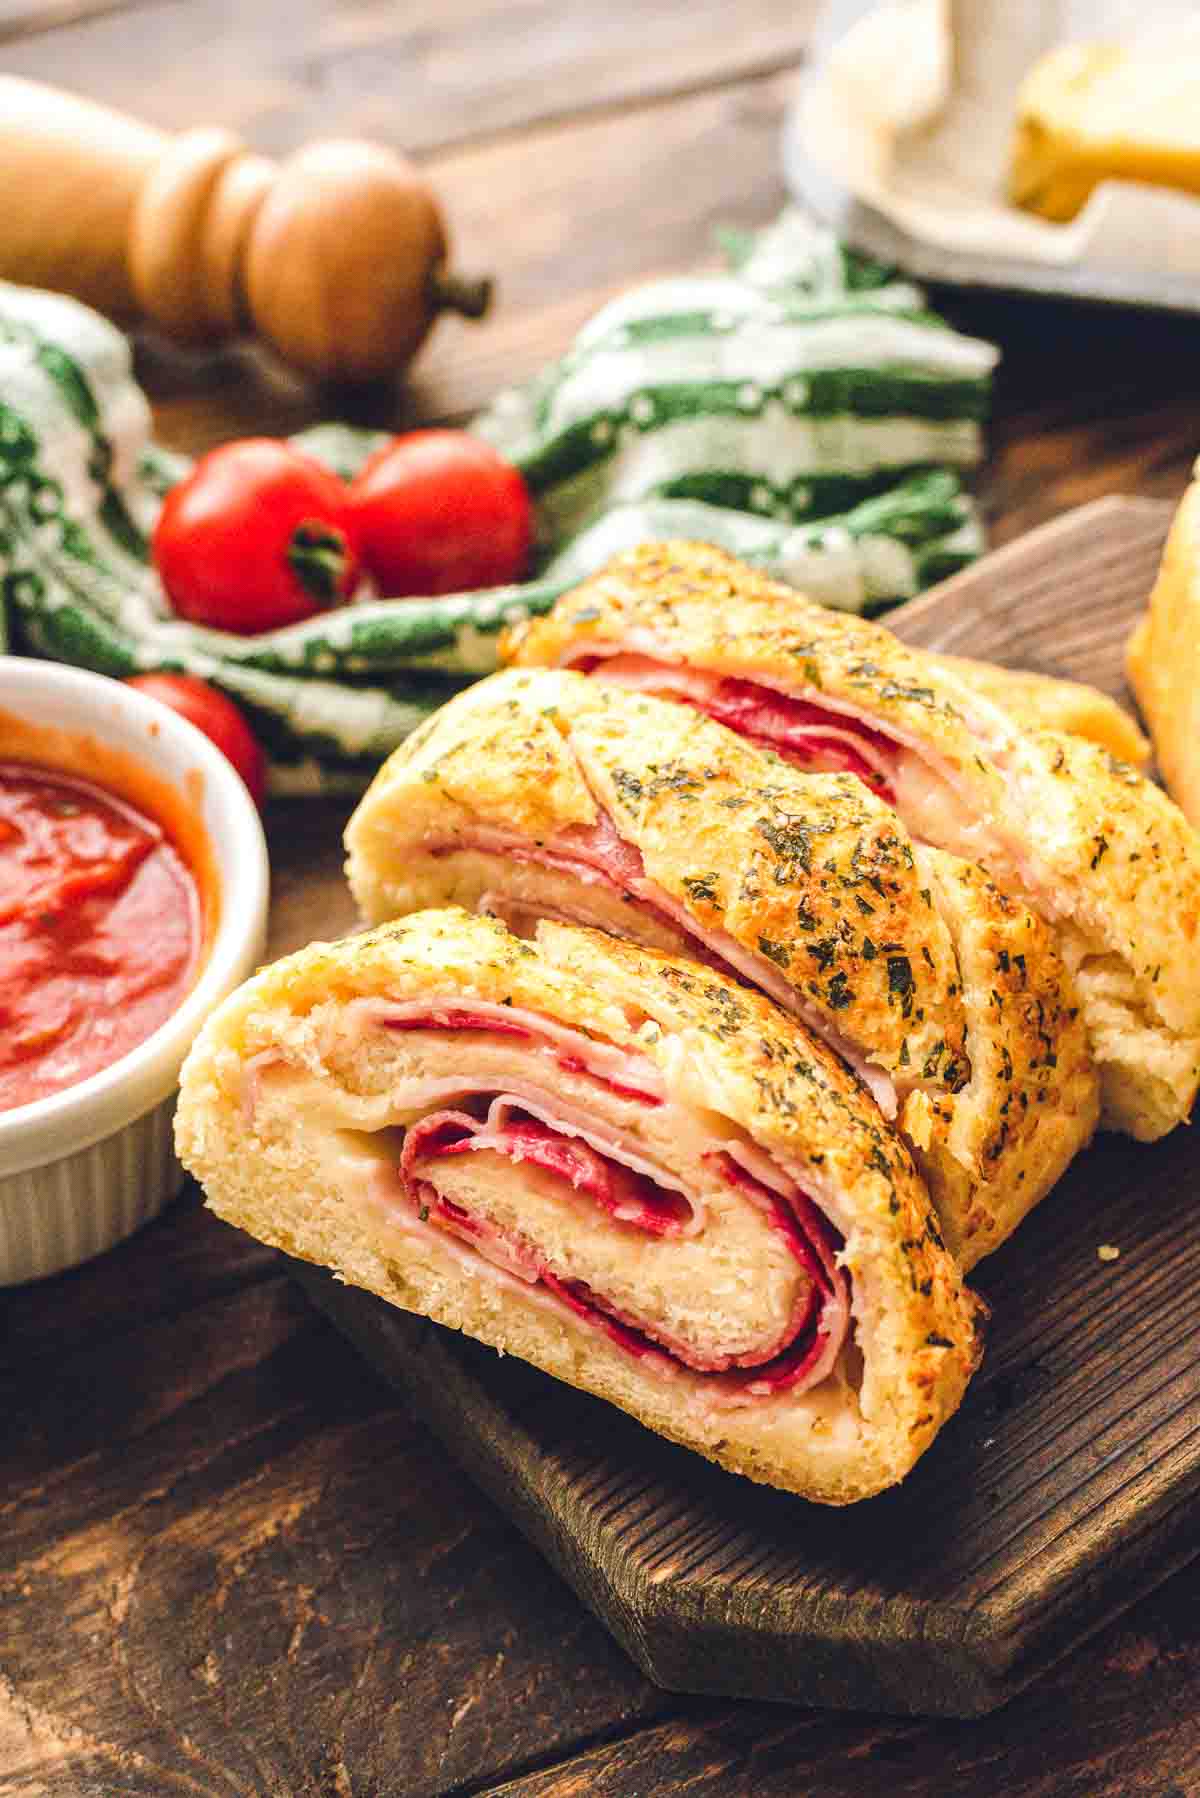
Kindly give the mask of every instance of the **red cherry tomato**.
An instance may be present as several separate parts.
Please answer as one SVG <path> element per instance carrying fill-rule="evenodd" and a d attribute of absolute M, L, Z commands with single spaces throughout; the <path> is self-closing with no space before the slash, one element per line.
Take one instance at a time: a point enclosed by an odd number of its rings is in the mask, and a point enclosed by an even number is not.
<path fill-rule="evenodd" d="M 199 624 L 246 635 L 301 621 L 347 597 L 358 580 L 358 563 L 347 487 L 333 472 L 282 442 L 263 438 L 232 442 L 209 452 L 166 498 L 153 536 L 153 557 L 173 606 L 180 616 Z"/>
<path fill-rule="evenodd" d="M 384 596 L 437 595 L 514 582 L 526 573 L 533 532 L 532 506 L 521 474 L 481 440 L 460 431 L 429 429 L 398 436 L 371 457 L 349 488 L 361 556 Z"/>
<path fill-rule="evenodd" d="M 266 766 L 263 751 L 236 705 L 222 693 L 199 678 L 182 675 L 152 673 L 129 678 L 126 684 L 163 703 L 192 723 L 222 751 L 242 778 L 256 804 L 261 805 L 266 790 Z"/>

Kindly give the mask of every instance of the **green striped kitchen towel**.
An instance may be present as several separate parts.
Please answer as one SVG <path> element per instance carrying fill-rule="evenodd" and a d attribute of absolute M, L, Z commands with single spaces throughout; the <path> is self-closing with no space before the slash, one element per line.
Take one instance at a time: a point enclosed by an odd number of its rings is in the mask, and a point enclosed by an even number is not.
<path fill-rule="evenodd" d="M 189 466 L 151 442 L 149 408 L 134 380 L 125 338 L 98 315 L 60 296 L 0 284 L 0 594 L 14 646 L 119 675 L 162 669 L 195 673 L 223 689 L 245 709 L 269 754 L 275 793 L 359 787 L 386 753 L 461 683 L 494 668 L 498 635 L 506 621 L 537 612 L 619 550 L 650 538 L 689 537 L 713 541 L 835 607 L 871 611 L 910 595 L 979 554 L 982 529 L 958 473 L 977 463 L 996 352 L 926 312 L 920 291 L 789 214 L 756 238 L 733 241 L 729 271 L 655 282 L 618 299 L 592 318 L 566 354 L 525 387 L 501 395 L 473 426 L 521 468 L 537 501 L 541 552 L 535 577 L 522 585 L 431 600 L 364 600 L 301 624 L 248 639 L 175 620 L 149 561 L 148 540 L 163 493 Z M 345 474 L 355 470 L 380 437 L 340 426 L 321 426 L 296 440 Z"/>

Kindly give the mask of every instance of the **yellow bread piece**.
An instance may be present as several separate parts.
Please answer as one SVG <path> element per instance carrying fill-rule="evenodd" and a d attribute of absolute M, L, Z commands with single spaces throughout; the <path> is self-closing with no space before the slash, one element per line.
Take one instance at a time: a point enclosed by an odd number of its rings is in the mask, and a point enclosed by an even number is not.
<path fill-rule="evenodd" d="M 1151 732 L 1158 763 L 1169 791 L 1193 825 L 1200 824 L 1200 483 L 1193 483 L 1185 494 L 1174 519 L 1146 613 L 1135 627 L 1127 648 L 1127 673 Z"/>
<path fill-rule="evenodd" d="M 1149 762 L 1152 747 L 1131 716 L 1108 695 L 1089 685 L 1023 670 L 1014 670 L 966 657 L 930 653 L 929 660 L 1002 708 L 1024 731 L 1055 730 L 1087 739 L 1130 765 L 1143 770 Z"/>
<path fill-rule="evenodd" d="M 1183 40 L 1160 38 L 1146 47 L 1068 44 L 1051 51 L 1032 68 L 1019 93 L 1009 192 L 1013 202 L 1056 223 L 1074 219 L 1098 184 L 1111 178 L 1200 193 L 1200 39 L 1185 36 Z"/>

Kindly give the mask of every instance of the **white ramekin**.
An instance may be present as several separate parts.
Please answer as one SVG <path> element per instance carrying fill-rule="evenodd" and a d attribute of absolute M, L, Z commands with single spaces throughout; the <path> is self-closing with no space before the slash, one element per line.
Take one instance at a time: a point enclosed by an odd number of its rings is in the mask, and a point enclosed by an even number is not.
<path fill-rule="evenodd" d="M 206 838 L 217 885 L 217 927 L 198 980 L 171 1019 L 112 1066 L 58 1093 L 0 1113 L 0 1286 L 58 1273 L 114 1245 L 156 1214 L 177 1191 L 183 1176 L 173 1153 L 171 1128 L 178 1074 L 187 1051 L 209 1011 L 259 964 L 265 943 L 268 895 L 267 848 L 256 808 L 238 774 L 202 733 L 163 705 L 114 679 L 33 658 L 0 656 L 0 710 L 42 729 L 77 733 L 136 761 L 173 790 Z"/>

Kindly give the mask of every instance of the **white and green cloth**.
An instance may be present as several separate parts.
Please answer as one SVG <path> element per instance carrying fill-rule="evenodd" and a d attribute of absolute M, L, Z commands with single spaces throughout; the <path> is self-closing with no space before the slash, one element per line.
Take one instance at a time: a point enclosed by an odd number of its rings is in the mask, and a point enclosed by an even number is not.
<path fill-rule="evenodd" d="M 588 323 L 566 355 L 524 388 L 503 394 L 473 425 L 522 470 L 537 503 L 542 558 L 536 576 L 525 584 L 444 598 L 361 601 L 288 628 L 245 638 L 176 620 L 149 561 L 148 540 L 163 494 L 189 465 L 152 444 L 148 403 L 133 379 L 126 340 L 98 315 L 62 297 L 0 283 L 0 641 L 6 619 L 13 646 L 121 676 L 158 669 L 196 674 L 225 690 L 244 709 L 270 756 L 274 792 L 359 787 L 389 750 L 461 683 L 494 668 L 498 633 L 508 620 L 547 610 L 557 596 L 621 549 L 651 538 L 695 537 L 724 547 L 833 606 L 877 611 L 965 564 L 983 548 L 978 516 L 958 477 L 978 461 L 996 351 L 925 312 L 920 291 L 787 214 L 763 235 L 732 246 L 730 272 L 653 282 L 608 305 Z M 295 440 L 346 474 L 380 441 L 376 434 L 324 425 Z"/>

